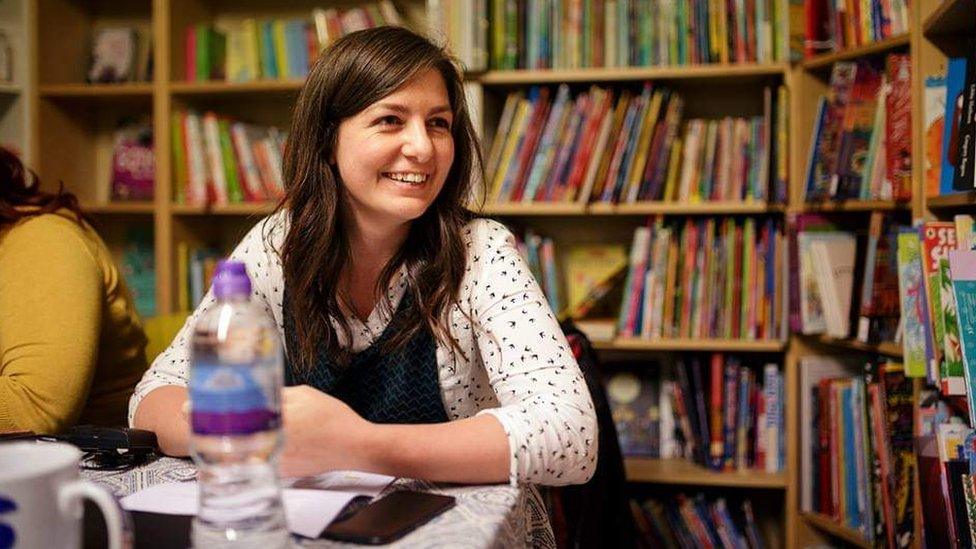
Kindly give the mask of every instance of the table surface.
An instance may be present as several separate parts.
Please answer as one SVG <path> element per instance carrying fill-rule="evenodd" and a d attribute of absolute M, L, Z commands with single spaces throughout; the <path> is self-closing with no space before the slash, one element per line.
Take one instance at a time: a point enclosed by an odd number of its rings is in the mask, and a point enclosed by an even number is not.
<path fill-rule="evenodd" d="M 455 496 L 456 506 L 387 547 L 522 547 L 555 547 L 555 541 L 543 503 L 538 491 L 533 486 L 487 485 L 452 485 L 408 479 L 397 479 L 379 497 L 396 490 L 415 490 Z M 165 457 L 126 472 L 112 472 L 83 470 L 82 476 L 107 488 L 117 497 L 122 497 L 144 488 L 166 482 L 179 482 L 196 479 L 196 470 L 191 461 Z M 304 547 L 338 547 L 351 545 L 322 539 L 296 538 L 297 543 Z"/>

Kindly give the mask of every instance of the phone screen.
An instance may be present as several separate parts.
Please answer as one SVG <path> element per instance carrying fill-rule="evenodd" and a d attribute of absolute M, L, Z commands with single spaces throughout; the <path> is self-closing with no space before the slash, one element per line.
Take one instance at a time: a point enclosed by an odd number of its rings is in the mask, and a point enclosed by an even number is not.
<path fill-rule="evenodd" d="M 368 505 L 348 518 L 329 525 L 320 537 L 363 544 L 384 544 L 396 540 L 455 505 L 455 497 L 412 491 L 396 491 Z"/>

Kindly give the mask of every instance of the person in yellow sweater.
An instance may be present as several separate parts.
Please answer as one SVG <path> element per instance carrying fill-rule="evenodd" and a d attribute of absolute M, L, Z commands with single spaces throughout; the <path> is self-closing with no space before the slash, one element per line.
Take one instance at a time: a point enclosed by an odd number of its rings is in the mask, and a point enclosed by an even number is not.
<path fill-rule="evenodd" d="M 126 406 L 133 389 L 147 367 L 145 348 L 147 340 L 124 280 L 104 242 L 86 221 L 75 197 L 61 189 L 58 194 L 42 193 L 38 180 L 12 152 L 0 147 L 0 432 L 29 431 L 40 434 L 58 433 L 75 424 L 122 426 L 126 423 Z"/>

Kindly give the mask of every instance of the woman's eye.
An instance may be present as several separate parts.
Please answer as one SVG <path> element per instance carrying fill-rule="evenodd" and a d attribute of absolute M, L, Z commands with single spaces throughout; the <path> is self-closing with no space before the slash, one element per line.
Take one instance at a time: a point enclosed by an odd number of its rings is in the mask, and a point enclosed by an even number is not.
<path fill-rule="evenodd" d="M 397 116 L 391 115 L 385 116 L 379 119 L 378 122 L 381 125 L 387 126 L 392 125 L 397 125 L 400 123 L 400 119 Z"/>
<path fill-rule="evenodd" d="M 447 129 L 452 128 L 450 123 L 447 119 L 441 118 L 435 118 L 430 121 L 430 124 L 436 127 Z"/>

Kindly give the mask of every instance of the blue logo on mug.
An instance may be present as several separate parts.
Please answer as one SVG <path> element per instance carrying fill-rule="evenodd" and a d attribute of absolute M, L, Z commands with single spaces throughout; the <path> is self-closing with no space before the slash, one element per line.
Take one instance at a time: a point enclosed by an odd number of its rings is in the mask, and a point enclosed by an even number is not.
<path fill-rule="evenodd" d="M 0 522 L 0 549 L 9 549 L 13 547 L 16 537 L 15 533 L 11 527 L 6 523 Z M 17 509 L 15 502 L 1 495 L 0 496 L 0 515 L 10 513 L 16 511 Z"/>

